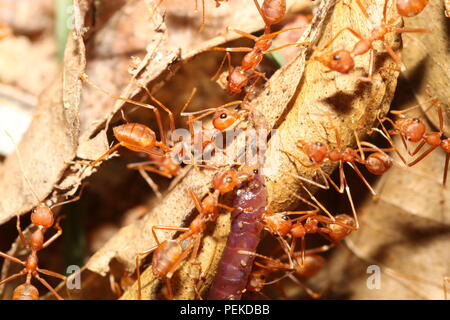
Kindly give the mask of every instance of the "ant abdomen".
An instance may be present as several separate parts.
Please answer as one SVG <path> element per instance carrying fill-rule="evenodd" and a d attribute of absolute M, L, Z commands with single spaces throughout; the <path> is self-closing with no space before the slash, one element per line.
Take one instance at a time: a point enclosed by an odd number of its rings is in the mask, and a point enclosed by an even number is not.
<path fill-rule="evenodd" d="M 126 143 L 128 148 L 134 151 L 140 152 L 143 150 L 140 148 L 150 148 L 154 146 L 156 141 L 156 136 L 154 131 L 144 125 L 137 123 L 127 123 L 113 128 L 114 136 L 121 142 Z M 136 146 L 135 148 L 132 146 Z"/>
<path fill-rule="evenodd" d="M 13 300 L 39 300 L 39 293 L 37 289 L 37 288 L 30 284 L 26 283 L 21 285 L 20 285 L 14 290 L 13 295 Z"/>
<path fill-rule="evenodd" d="M 322 256 L 314 254 L 309 254 L 304 256 L 304 259 L 303 264 L 300 257 L 297 258 L 298 262 L 298 267 L 296 268 L 296 272 L 299 276 L 306 277 L 311 277 L 320 272 L 325 264 L 325 260 Z"/>
<path fill-rule="evenodd" d="M 397 0 L 396 3 L 397 11 L 401 17 L 412 17 L 418 15 L 424 9 L 428 2 L 428 0 Z"/>
<path fill-rule="evenodd" d="M 380 175 L 384 173 L 392 167 L 393 163 L 392 159 L 386 154 L 382 152 L 376 152 L 369 155 L 366 161 L 366 166 L 367 170 L 373 174 L 378 175 Z"/>
<path fill-rule="evenodd" d="M 263 3 L 261 8 L 263 12 L 265 21 L 268 25 L 272 25 L 280 22 L 283 18 L 286 13 L 286 1 L 284 0 L 265 0 Z"/>
<path fill-rule="evenodd" d="M 160 244 L 157 250 L 155 250 L 153 255 L 152 262 L 152 271 L 155 276 L 163 276 L 168 273 L 173 266 L 174 261 L 178 260 L 183 251 L 181 246 L 178 241 L 174 240 L 166 240 Z"/>
<path fill-rule="evenodd" d="M 345 227 L 341 225 L 336 223 L 333 223 L 328 225 L 328 226 L 331 231 L 328 235 L 333 239 L 337 241 L 341 240 L 348 236 L 352 231 L 352 228 Z M 350 227 L 355 227 L 356 225 L 354 218 L 346 214 L 340 214 L 335 216 L 336 221 L 341 223 Z"/>

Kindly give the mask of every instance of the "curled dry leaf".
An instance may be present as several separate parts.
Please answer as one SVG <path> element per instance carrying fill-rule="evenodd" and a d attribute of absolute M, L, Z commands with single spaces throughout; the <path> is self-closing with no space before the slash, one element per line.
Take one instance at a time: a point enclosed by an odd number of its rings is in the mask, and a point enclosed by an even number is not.
<path fill-rule="evenodd" d="M 405 27 L 414 28 L 425 28 L 429 32 L 422 34 L 405 34 L 404 39 L 404 45 L 403 60 L 407 69 L 403 74 L 406 78 L 410 86 L 413 90 L 413 94 L 422 106 L 423 110 L 428 110 L 427 115 L 431 120 L 436 128 L 439 128 L 439 121 L 434 108 L 429 109 L 429 103 L 430 98 L 427 91 L 433 96 L 439 99 L 443 106 L 445 125 L 444 133 L 450 136 L 450 96 L 448 88 L 450 81 L 450 63 L 449 54 L 450 42 L 449 27 L 450 23 L 448 18 L 444 14 L 444 1 L 430 1 L 422 13 L 412 18 L 405 19 Z"/>
<path fill-rule="evenodd" d="M 389 106 L 395 89 L 397 72 L 378 71 L 372 84 L 362 84 L 354 73 L 344 77 L 324 72 L 324 68 L 317 63 L 308 64 L 305 69 L 304 64 L 308 50 L 303 50 L 292 63 L 279 70 L 270 80 L 261 94 L 252 104 L 265 119 L 265 125 L 269 128 L 277 128 L 271 139 L 265 165 L 266 179 L 270 193 L 272 209 L 278 211 L 287 210 L 294 206 L 292 193 L 299 192 L 300 184 L 292 177 L 277 171 L 277 167 L 297 173 L 302 169 L 295 167 L 292 162 L 280 155 L 280 148 L 303 157 L 298 150 L 293 150 L 297 139 L 303 138 L 307 140 L 325 139 L 323 129 L 318 122 L 314 120 L 314 115 L 328 113 L 343 119 L 335 124 L 340 132 L 344 144 L 352 144 L 354 139 L 353 129 L 362 137 L 374 123 L 378 112 L 385 113 Z M 333 12 L 330 12 L 331 4 L 325 1 L 321 6 L 312 28 L 308 29 L 300 41 L 308 41 L 322 47 L 335 32 L 348 25 L 367 32 L 367 21 L 344 6 L 338 4 Z M 193 171 L 190 175 L 168 194 L 161 204 L 149 212 L 145 223 L 140 222 L 141 232 L 149 234 L 146 239 L 139 237 L 137 243 L 145 242 L 147 249 L 155 244 L 150 234 L 152 224 L 148 224 L 151 216 L 159 225 L 162 219 L 167 220 L 166 212 L 171 214 L 170 223 L 179 204 L 173 205 L 175 193 L 184 192 L 184 195 L 175 195 L 186 197 L 186 189 L 194 181 L 210 185 L 210 175 L 202 175 Z M 159 281 L 156 281 L 149 267 L 141 277 L 145 292 L 144 298 L 155 298 Z M 192 283 L 192 276 L 189 272 L 191 266 L 184 265 L 174 281 L 174 287 Z M 205 276 L 208 282 L 214 273 L 214 267 L 217 263 L 218 254 L 200 259 L 201 264 L 209 267 Z M 377 70 L 381 67 L 395 67 L 394 63 L 388 59 L 382 60 L 383 54 L 377 54 Z M 196 299 L 193 290 L 182 290 L 179 295 L 175 294 L 175 299 Z M 355 74 L 363 75 L 366 71 L 367 59 L 358 59 Z M 136 284 L 122 298 L 129 299 L 137 299 Z M 398 49 L 398 36 L 388 37 L 388 44 Z M 355 40 L 343 37 L 341 44 L 345 47 L 352 45 Z M 116 256 L 125 257 L 125 250 L 115 246 Z M 312 172 L 304 170 L 300 172 L 306 177 L 313 178 Z M 200 292 L 204 293 L 208 286 L 200 286 Z M 169 234 L 161 235 L 161 241 L 168 238 Z M 119 236 L 113 241 L 123 243 Z M 107 245 L 104 249 L 111 251 L 113 247 Z M 194 209 L 192 203 L 186 214 Z M 215 232 L 223 232 L 220 225 Z M 223 248 L 223 244 L 217 244 L 217 248 Z M 325 170 L 332 171 L 331 166 Z M 136 253 L 127 259 L 135 257 Z M 95 264 L 96 269 L 101 265 Z M 199 189 L 193 189 L 198 193 Z"/>

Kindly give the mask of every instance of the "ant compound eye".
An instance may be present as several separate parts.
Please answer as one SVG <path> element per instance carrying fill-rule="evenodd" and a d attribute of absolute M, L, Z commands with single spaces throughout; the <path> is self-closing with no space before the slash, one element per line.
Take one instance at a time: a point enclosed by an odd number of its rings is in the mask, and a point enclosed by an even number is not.
<path fill-rule="evenodd" d="M 324 145 L 320 142 L 316 142 L 316 146 L 318 147 L 322 147 Z"/>
<path fill-rule="evenodd" d="M 224 180 L 228 183 L 229 183 L 233 181 L 233 178 L 232 177 L 228 177 Z"/>
<path fill-rule="evenodd" d="M 253 172 L 253 174 L 258 174 L 259 172 L 259 170 L 258 169 L 254 169 Z"/>
<path fill-rule="evenodd" d="M 333 55 L 333 60 L 335 60 L 336 61 L 341 59 L 341 55 L 339 54 L 335 54 L 337 55 Z"/>
<path fill-rule="evenodd" d="M 288 221 L 289 220 L 288 216 L 284 215 L 282 217 L 283 220 Z"/>
<path fill-rule="evenodd" d="M 220 116 L 221 119 L 225 119 L 229 116 L 225 113 L 221 113 Z"/>
<path fill-rule="evenodd" d="M 414 118 L 413 121 L 415 123 L 419 123 L 420 121 L 420 119 L 416 118 Z"/>

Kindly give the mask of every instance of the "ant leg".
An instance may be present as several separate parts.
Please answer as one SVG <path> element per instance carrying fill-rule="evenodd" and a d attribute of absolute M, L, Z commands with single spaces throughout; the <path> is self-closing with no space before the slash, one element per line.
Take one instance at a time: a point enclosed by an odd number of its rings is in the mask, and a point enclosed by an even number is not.
<path fill-rule="evenodd" d="M 392 151 L 396 152 L 399 157 L 404 164 L 407 164 L 406 160 L 404 158 L 398 150 L 393 141 L 391 137 L 386 129 L 382 123 L 381 124 L 383 130 L 381 130 L 377 128 L 372 128 L 371 131 L 376 131 L 380 133 L 389 143 L 391 145 Z M 392 152 L 390 151 L 388 151 L 388 149 L 380 149 L 380 150 L 388 152 Z"/>
<path fill-rule="evenodd" d="M 376 193 L 368 182 L 362 174 L 360 170 L 357 167 L 355 163 L 353 163 L 347 162 L 348 165 L 351 166 L 364 183 L 375 198 L 377 198 L 379 197 L 377 193 Z"/>
<path fill-rule="evenodd" d="M 265 29 L 265 33 L 270 31 L 270 25 L 268 25 L 267 21 L 266 21 L 264 13 L 261 8 L 261 7 L 258 2 L 258 0 L 253 0 L 257 9 L 265 24 L 266 25 Z"/>
<path fill-rule="evenodd" d="M 162 199 L 162 195 L 159 191 L 159 187 L 147 173 L 144 169 L 140 168 L 139 167 L 139 172 L 144 179 L 154 192 L 159 199 Z"/>
<path fill-rule="evenodd" d="M 55 241 L 56 239 L 62 235 L 63 231 L 60 225 L 61 215 L 57 220 L 54 226 L 55 229 L 57 229 L 57 232 L 43 244 L 42 248 L 45 248 Z"/>
<path fill-rule="evenodd" d="M 321 292 L 317 293 L 315 292 L 300 281 L 291 273 L 288 276 L 293 282 L 302 287 L 309 296 L 314 299 L 318 299 L 322 296 L 326 289 L 325 289 Z"/>
<path fill-rule="evenodd" d="M 25 262 L 22 261 L 17 258 L 7 254 L 0 251 L 0 256 L 11 261 L 15 262 L 19 264 L 21 264 L 25 266 Z M 3 283 L 1 282 L 0 282 L 1 285 Z"/>
<path fill-rule="evenodd" d="M 19 277 L 25 274 L 26 272 L 25 268 L 24 270 L 21 271 L 6 278 L 1 281 L 0 282 L 0 286 Z"/>
<path fill-rule="evenodd" d="M 328 48 L 344 31 L 348 31 L 350 32 L 360 40 L 364 40 L 364 39 L 361 35 L 351 28 L 347 27 L 338 31 L 334 37 L 319 51 L 321 52 Z"/>
<path fill-rule="evenodd" d="M 142 256 L 146 256 L 157 249 L 158 249 L 159 245 L 159 243 L 157 240 L 158 245 L 155 246 L 145 251 L 137 253 L 135 262 L 136 264 L 137 279 L 138 287 L 138 300 L 142 300 L 142 291 L 140 275 L 140 268 L 139 257 Z M 154 236 L 156 237 L 155 233 Z M 156 240 L 158 239 L 156 238 L 155 238 Z"/>
<path fill-rule="evenodd" d="M 400 71 L 402 71 L 402 72 L 406 70 L 406 68 L 400 59 L 397 55 L 389 45 L 385 43 L 383 43 L 384 46 L 388 53 L 396 63 L 399 67 L 400 65 Z"/>
<path fill-rule="evenodd" d="M 387 117 L 382 118 L 384 119 L 378 119 L 382 127 L 382 128 L 386 135 L 386 137 L 390 137 L 390 136 L 389 132 L 393 133 L 391 132 L 393 131 L 389 131 L 386 129 L 383 123 L 385 121 L 387 121 L 395 128 L 397 127 L 395 123 L 389 118 Z M 412 154 L 410 152 L 405 138 L 404 135 L 397 131 L 397 129 L 394 129 L 395 130 L 394 134 L 396 134 L 400 135 L 401 140 L 404 147 L 408 154 Z M 405 159 L 400 155 L 400 153 L 397 152 L 401 159 Z M 406 164 L 406 161 L 403 162 Z M 393 112 L 392 110 L 391 113 Z"/>
<path fill-rule="evenodd" d="M 413 161 L 409 163 L 408 164 L 409 167 L 413 166 L 422 160 L 436 148 L 438 146 L 431 146 L 428 150 L 424 151 L 420 156 Z"/>
<path fill-rule="evenodd" d="M 331 214 L 318 200 L 306 187 L 302 185 L 302 188 L 307 192 L 311 199 L 315 202 L 317 206 L 329 216 L 332 221 L 335 221 L 335 219 L 333 215 L 331 215 Z"/>
<path fill-rule="evenodd" d="M 358 6 L 363 14 L 369 22 L 373 25 L 375 24 L 373 20 L 371 18 L 366 9 L 362 4 L 360 0 L 355 0 Z M 385 11 L 382 12 L 384 12 L 383 17 L 384 20 L 385 18 Z M 385 0 L 385 5 L 386 5 L 388 0 Z"/>
<path fill-rule="evenodd" d="M 260 38 L 258 37 L 243 31 L 236 29 L 235 29 L 231 27 L 227 27 L 227 31 L 232 31 L 239 34 L 240 35 L 247 38 L 255 41 L 255 42 Z M 252 47 L 250 51 L 254 49 Z"/>
<path fill-rule="evenodd" d="M 271 39 L 275 37 L 275 36 L 285 32 L 296 30 L 304 29 L 307 27 L 293 27 L 295 28 L 291 28 L 285 29 L 275 32 L 263 34 L 259 39 Z M 305 42 L 303 43 L 297 43 L 300 44 L 309 44 L 309 42 Z"/>
<path fill-rule="evenodd" d="M 54 204 L 50 207 L 50 209 L 70 203 L 78 201 L 81 198 L 85 185 L 84 183 L 81 187 L 79 194 L 75 197 L 69 200 L 64 201 Z"/>
<path fill-rule="evenodd" d="M 447 153 L 444 167 L 443 181 L 443 185 L 445 188 L 447 178 L 449 165 L 450 157 L 450 153 Z"/>
<path fill-rule="evenodd" d="M 200 200 L 196 194 L 195 194 L 191 188 L 188 188 L 188 192 L 193 201 L 198 212 L 200 214 L 204 211 Z"/>
<path fill-rule="evenodd" d="M 50 286 L 46 280 L 42 278 L 37 274 L 34 274 L 35 278 L 45 286 L 58 300 L 64 300 L 55 290 L 52 286 Z"/>
<path fill-rule="evenodd" d="M 172 226 L 152 226 L 152 233 L 155 240 L 158 246 L 160 245 L 160 243 L 158 239 L 156 234 L 155 229 L 157 230 L 174 231 L 181 232 L 185 232 L 189 231 L 189 228 L 180 227 Z"/>
<path fill-rule="evenodd" d="M 50 276 L 66 281 L 67 279 L 67 277 L 63 275 L 49 270 L 37 268 L 36 270 L 41 273 L 46 275 Z"/>
<path fill-rule="evenodd" d="M 300 200 L 306 204 L 314 208 L 313 210 L 297 211 L 287 211 L 284 213 L 289 214 L 314 214 L 318 212 L 319 212 L 319 207 L 315 204 L 309 201 L 303 197 L 298 194 L 294 193 L 293 195 Z M 306 189 L 304 186 L 302 187 Z"/>
<path fill-rule="evenodd" d="M 277 51 L 283 49 L 287 47 L 293 46 L 308 45 L 311 43 L 309 42 L 296 42 L 294 43 L 290 43 L 277 47 L 273 48 L 263 52 L 265 54 Z"/>
<path fill-rule="evenodd" d="M 450 285 L 450 277 L 446 277 L 448 276 L 444 277 L 443 282 L 444 296 L 444 300 L 448 300 L 448 290 L 450 286 L 449 283 Z"/>
<path fill-rule="evenodd" d="M 89 163 L 83 162 L 82 163 L 88 166 L 94 166 L 105 158 L 114 151 L 121 146 L 123 146 L 123 143 L 121 142 L 119 142 L 112 147 L 106 152 L 96 160 L 92 162 Z"/>
<path fill-rule="evenodd" d="M 231 64 L 231 57 L 229 53 L 230 52 L 226 52 L 226 53 L 222 60 L 218 70 L 217 71 L 212 78 L 209 79 L 212 81 L 214 81 L 219 75 L 222 68 L 224 64 L 226 59 L 228 59 L 228 62 L 229 70 L 232 69 Z"/>
<path fill-rule="evenodd" d="M 27 247 L 27 245 L 23 232 L 21 228 L 20 219 L 20 217 L 17 213 L 17 217 L 16 228 L 19 234 L 19 236 L 23 246 L 26 247 Z"/>
<path fill-rule="evenodd" d="M 271 266 L 266 265 L 258 263 L 257 266 L 270 270 L 273 270 L 274 268 L 281 269 L 286 269 L 286 268 L 285 264 L 278 260 L 255 252 L 244 250 L 238 250 L 239 255 L 240 254 L 244 254 L 253 256 L 261 258 L 271 263 Z M 278 265 L 278 267 L 274 267 L 274 265 Z M 256 261 L 255 264 L 257 263 Z"/>
<path fill-rule="evenodd" d="M 119 96 L 114 95 L 103 89 L 98 86 L 88 79 L 88 77 L 86 74 L 82 74 L 80 77 L 81 80 L 86 82 L 93 87 L 111 97 L 117 100 L 119 100 L 130 103 L 131 104 L 149 109 L 153 111 L 155 115 L 157 121 L 158 127 L 161 137 L 163 144 L 166 144 L 165 136 L 160 114 L 158 109 L 153 106 L 133 100 L 129 99 Z"/>
<path fill-rule="evenodd" d="M 168 108 L 161 102 L 154 97 L 146 86 L 142 85 L 140 87 L 145 90 L 150 99 L 163 109 L 163 110 L 167 112 L 169 117 L 170 129 L 171 133 L 170 136 L 170 140 L 172 137 L 172 135 L 175 130 L 175 122 L 174 117 L 172 111 Z M 158 111 L 157 116 L 158 126 L 160 126 L 160 128 L 164 128 L 163 127 L 161 122 L 161 126 L 158 124 L 162 121 L 161 120 L 159 112 Z M 165 141 L 165 133 L 160 131 L 161 138 L 163 143 L 167 143 Z"/>

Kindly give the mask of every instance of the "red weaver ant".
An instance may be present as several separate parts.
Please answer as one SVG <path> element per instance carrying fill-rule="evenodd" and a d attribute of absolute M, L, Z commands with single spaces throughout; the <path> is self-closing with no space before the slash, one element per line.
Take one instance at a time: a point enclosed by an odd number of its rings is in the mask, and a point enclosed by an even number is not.
<path fill-rule="evenodd" d="M 288 236 L 292 238 L 290 247 L 287 253 L 290 256 L 294 255 L 296 240 L 301 238 L 302 255 L 302 259 L 304 258 L 305 246 L 305 235 L 318 233 L 336 245 L 341 240 L 348 236 L 352 231 L 357 229 L 356 224 L 354 219 L 346 214 L 340 214 L 333 217 L 327 210 L 311 193 L 308 189 L 302 186 L 308 194 L 315 204 L 307 200 L 298 194 L 294 194 L 295 197 L 314 208 L 313 210 L 280 212 L 275 214 L 271 213 L 266 213 L 263 217 L 266 229 L 273 234 L 279 237 L 284 237 Z M 317 215 L 321 208 L 329 217 Z M 293 218 L 289 218 L 290 215 L 301 215 L 301 217 Z M 321 227 L 319 223 L 326 225 Z"/>
<path fill-rule="evenodd" d="M 247 86 L 250 80 L 257 77 L 261 77 L 267 80 L 264 74 L 255 70 L 262 60 L 264 54 L 276 51 L 292 45 L 298 46 L 307 43 L 294 43 L 286 44 L 276 48 L 270 49 L 272 45 L 272 39 L 278 34 L 289 31 L 298 29 L 302 29 L 305 27 L 287 29 L 276 32 L 270 33 L 270 26 L 281 21 L 285 14 L 286 10 L 286 2 L 277 0 L 265 0 L 262 6 L 259 6 L 258 1 L 254 0 L 256 6 L 266 25 L 264 34 L 259 37 L 254 36 L 245 32 L 228 27 L 228 30 L 234 31 L 242 36 L 255 41 L 254 48 L 241 47 L 239 48 L 211 48 L 215 51 L 226 51 L 226 54 L 222 61 L 218 70 L 211 80 L 214 80 L 220 73 L 226 59 L 228 60 L 229 72 L 228 77 L 227 92 L 232 95 L 236 95 L 240 93 L 243 88 Z M 240 67 L 234 68 L 231 65 L 231 61 L 230 52 L 248 52 L 243 59 Z"/>
<path fill-rule="evenodd" d="M 392 167 L 394 161 L 384 152 L 391 152 L 396 150 L 392 144 L 391 148 L 380 148 L 368 142 L 363 141 L 361 142 L 355 132 L 358 149 L 355 149 L 350 147 L 342 148 L 340 136 L 338 130 L 332 125 L 335 132 L 335 136 L 337 148 L 330 150 L 328 144 L 320 142 L 306 142 L 299 139 L 297 147 L 305 153 L 311 161 L 309 165 L 303 162 L 296 156 L 288 152 L 282 151 L 289 157 L 291 157 L 307 168 L 313 168 L 319 172 L 323 180 L 323 184 L 321 184 L 297 175 L 300 180 L 305 181 L 323 189 L 329 189 L 330 184 L 340 193 L 344 193 L 344 187 L 351 205 L 357 228 L 359 227 L 358 221 L 351 194 L 346 179 L 344 172 L 344 163 L 349 164 L 367 187 L 374 197 L 378 197 L 377 193 L 373 189 L 358 168 L 356 163 L 363 164 L 369 172 L 376 175 L 380 175 L 384 173 Z M 339 162 L 339 186 L 331 179 L 330 175 L 323 171 L 320 166 L 327 163 L 335 163 Z M 365 152 L 372 152 L 366 159 Z"/>
<path fill-rule="evenodd" d="M 365 54 L 369 51 L 370 56 L 368 74 L 363 80 L 367 81 L 371 81 L 374 69 L 374 55 L 373 42 L 378 40 L 382 41 L 385 48 L 394 61 L 400 66 L 400 71 L 404 71 L 405 68 L 400 59 L 389 45 L 385 41 L 386 34 L 391 33 L 405 33 L 409 32 L 420 33 L 426 33 L 427 29 L 398 28 L 393 26 L 397 22 L 397 17 L 388 21 L 387 18 L 387 8 L 388 0 L 385 0 L 383 8 L 383 17 L 379 23 L 374 22 L 363 5 L 360 0 L 355 0 L 358 6 L 371 25 L 371 35 L 366 39 L 353 29 L 348 27 L 341 30 L 325 45 L 321 52 L 327 49 L 344 31 L 348 31 L 360 40 L 354 46 L 352 50 L 343 49 L 314 57 L 313 59 L 320 62 L 332 71 L 336 71 L 345 74 L 350 72 L 354 67 L 354 57 Z"/>
<path fill-rule="evenodd" d="M 63 231 L 59 224 L 60 218 L 55 220 L 52 209 L 58 206 L 77 201 L 81 198 L 81 193 L 76 197 L 70 200 L 54 204 L 50 207 L 40 201 L 32 186 L 30 181 L 26 175 L 24 170 L 20 153 L 14 142 L 14 144 L 20 168 L 25 179 L 29 187 L 37 202 L 35 209 L 31 212 L 31 223 L 36 227 L 27 241 L 20 225 L 20 218 L 17 214 L 17 221 L 16 226 L 22 245 L 32 251 L 28 256 L 25 261 L 23 261 L 0 251 L 0 256 L 13 262 L 23 265 L 24 267 L 21 271 L 6 278 L 0 281 L 0 286 L 21 276 L 26 276 L 25 283 L 15 288 L 13 295 L 13 300 L 39 300 L 39 293 L 36 287 L 30 283 L 33 276 L 41 283 L 59 300 L 64 300 L 47 281 L 38 274 L 42 274 L 60 279 L 66 281 L 66 277 L 58 273 L 38 267 L 38 258 L 37 253 L 41 250 L 46 248 L 62 235 Z M 44 238 L 45 231 L 52 227 L 58 231 L 46 241 Z"/>

